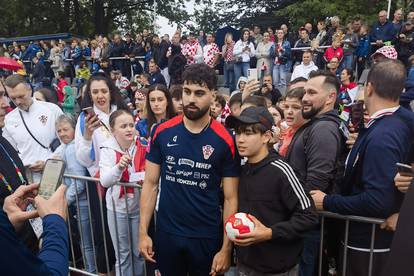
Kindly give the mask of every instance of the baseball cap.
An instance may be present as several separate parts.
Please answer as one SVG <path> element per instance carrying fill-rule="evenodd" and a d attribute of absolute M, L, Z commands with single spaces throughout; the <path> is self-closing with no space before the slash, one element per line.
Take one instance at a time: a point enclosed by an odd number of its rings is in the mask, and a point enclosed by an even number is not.
<path fill-rule="evenodd" d="M 273 117 L 270 113 L 267 108 L 263 107 L 264 106 L 256 107 L 252 106 L 245 109 L 241 112 L 240 116 L 236 116 L 230 115 L 226 120 L 226 126 L 230 128 L 235 128 L 241 124 L 254 124 L 259 123 L 266 127 L 266 130 L 271 130 L 274 123 Z"/>
<path fill-rule="evenodd" d="M 379 48 L 375 53 L 371 55 L 371 58 L 373 58 L 377 55 L 382 55 L 387 58 L 390 59 L 397 59 L 398 54 L 397 53 L 397 52 L 393 46 L 384 46 L 380 48 Z"/>

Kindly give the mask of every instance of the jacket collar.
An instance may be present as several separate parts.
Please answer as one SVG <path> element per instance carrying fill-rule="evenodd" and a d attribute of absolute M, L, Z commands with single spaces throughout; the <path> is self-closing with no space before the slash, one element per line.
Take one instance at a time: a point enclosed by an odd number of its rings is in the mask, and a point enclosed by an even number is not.
<path fill-rule="evenodd" d="M 379 110 L 372 115 L 366 125 L 367 129 L 368 128 L 377 120 L 385 116 L 388 116 L 394 114 L 394 112 L 400 108 L 399 104 L 398 106 L 390 108 L 383 109 Z"/>

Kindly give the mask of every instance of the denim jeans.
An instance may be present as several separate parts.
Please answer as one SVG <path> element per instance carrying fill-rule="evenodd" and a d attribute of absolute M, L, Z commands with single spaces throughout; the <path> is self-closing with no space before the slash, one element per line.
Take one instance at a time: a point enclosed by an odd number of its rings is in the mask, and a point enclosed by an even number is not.
<path fill-rule="evenodd" d="M 224 65 L 223 70 L 225 82 L 225 87 L 229 88 L 231 94 L 235 89 L 236 90 L 235 84 L 234 71 L 234 66 L 231 66 L 229 63 L 225 62 Z"/>
<path fill-rule="evenodd" d="M 342 65 L 341 67 L 341 71 L 346 68 L 354 70 L 352 69 L 354 68 L 353 63 L 354 57 L 351 53 L 351 55 L 347 55 L 343 57 Z"/>
<path fill-rule="evenodd" d="M 310 231 L 305 235 L 304 240 L 304 245 L 299 266 L 299 276 L 313 276 L 316 266 L 318 256 L 319 252 L 320 240 L 320 229 Z"/>
<path fill-rule="evenodd" d="M 144 275 L 144 259 L 139 255 L 138 246 L 138 236 L 139 216 L 139 212 L 131 213 L 129 215 L 125 213 L 115 212 L 108 209 L 107 214 L 109 230 L 115 251 L 116 259 L 115 270 L 117 276 L 124 275 L 128 275 L 139 276 Z"/>
<path fill-rule="evenodd" d="M 250 68 L 250 62 L 237 62 L 239 63 L 235 63 L 234 68 L 234 74 L 236 85 L 238 82 L 240 77 L 242 76 L 247 77 L 247 73 L 249 68 Z M 238 87 L 235 88 L 238 89 Z"/>
<path fill-rule="evenodd" d="M 33 90 L 34 91 L 35 91 L 43 87 L 43 83 L 41 82 L 36 82 L 38 83 L 34 83 L 32 84 Z"/>
<path fill-rule="evenodd" d="M 273 67 L 272 71 L 273 85 L 277 88 L 282 88 L 282 89 L 286 88 L 287 84 L 286 78 L 289 69 L 288 64 L 274 64 Z"/>
<path fill-rule="evenodd" d="M 82 238 L 81 242 L 80 240 L 82 253 L 84 257 L 86 271 L 92 273 L 96 273 L 96 268 L 94 259 L 93 244 L 92 236 L 91 231 L 89 214 L 88 207 L 89 205 L 85 195 L 85 198 L 80 197 L 78 198 L 79 206 L 78 217 L 80 225 L 80 230 L 79 228 Z"/>

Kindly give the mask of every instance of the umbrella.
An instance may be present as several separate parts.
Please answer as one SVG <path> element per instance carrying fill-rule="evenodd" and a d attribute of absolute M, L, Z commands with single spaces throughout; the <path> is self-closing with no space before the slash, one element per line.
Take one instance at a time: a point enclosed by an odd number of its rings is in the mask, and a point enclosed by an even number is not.
<path fill-rule="evenodd" d="M 24 67 L 15 60 L 11 58 L 4 57 L 0 57 L 0 69 L 10 70 L 12 71 L 16 71 L 20 69 L 24 69 L 22 68 Z"/>

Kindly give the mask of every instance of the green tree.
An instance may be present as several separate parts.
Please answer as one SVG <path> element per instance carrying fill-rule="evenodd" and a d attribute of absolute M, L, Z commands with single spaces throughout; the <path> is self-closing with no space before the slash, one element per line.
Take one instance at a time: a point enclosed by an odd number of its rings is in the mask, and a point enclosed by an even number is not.
<path fill-rule="evenodd" d="M 185 6 L 183 1 L 177 0 L 124 0 L 120 1 L 102 0 L 38 0 L 34 1 L 16 0 L 0 0 L 0 36 L 16 36 L 64 32 L 71 32 L 78 35 L 89 36 L 97 33 L 106 34 L 118 30 L 141 30 L 145 28 L 151 28 L 154 24 L 154 16 L 155 14 L 164 16 L 172 21 L 179 22 L 184 22 L 188 16 Z"/>
<path fill-rule="evenodd" d="M 383 0 L 368 0 L 364 1 L 356 0 L 278 0 L 274 1 L 252 0 L 227 0 L 210 2 L 205 13 L 194 21 L 200 22 L 213 22 L 213 26 L 217 26 L 229 25 L 235 27 L 250 27 L 254 25 L 278 27 L 283 23 L 288 23 L 291 29 L 295 29 L 307 22 L 316 24 L 318 20 L 322 20 L 335 15 L 339 16 L 343 25 L 357 16 L 364 20 L 366 23 L 371 24 L 376 20 L 378 11 L 382 9 L 387 9 L 388 2 Z M 402 7 L 406 15 L 413 7 L 413 0 L 393 0 L 391 10 L 391 19 L 394 10 Z"/>
<path fill-rule="evenodd" d="M 334 16 L 334 15 L 339 16 L 343 25 L 352 20 L 353 18 L 358 17 L 362 19 L 369 24 L 373 23 L 376 20 L 378 11 L 386 8 L 387 3 L 384 1 L 365 1 L 349 0 L 345 1 L 341 0 L 306 0 L 302 1 L 299 1 L 273 13 L 275 17 L 283 17 L 289 19 L 288 23 L 296 29 L 300 26 L 302 26 L 307 22 L 313 23 L 315 25 L 318 20 L 322 20 Z"/>

